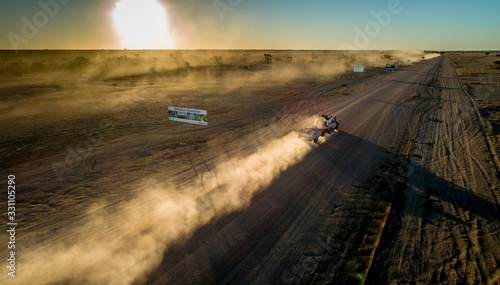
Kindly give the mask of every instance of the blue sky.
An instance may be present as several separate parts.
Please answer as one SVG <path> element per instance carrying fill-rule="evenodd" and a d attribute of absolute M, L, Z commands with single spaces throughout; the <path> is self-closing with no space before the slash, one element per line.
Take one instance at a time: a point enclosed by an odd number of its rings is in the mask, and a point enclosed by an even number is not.
<path fill-rule="evenodd" d="M 169 30 L 175 40 L 169 48 L 203 49 L 342 49 L 346 48 L 365 49 L 481 50 L 500 49 L 500 0 L 469 1 L 459 0 L 454 1 L 406 0 L 354 0 L 350 1 L 298 0 L 156 0 L 167 8 Z M 18 48 L 23 49 L 82 49 L 125 48 L 113 25 L 112 13 L 118 0 L 1 0 L 0 19 L 0 49 Z M 35 15 L 40 16 L 36 33 L 23 34 L 23 17 L 32 22 Z M 56 3 L 59 11 L 46 19 L 39 13 L 45 13 L 40 3 Z M 373 15 L 384 15 L 380 19 Z"/>

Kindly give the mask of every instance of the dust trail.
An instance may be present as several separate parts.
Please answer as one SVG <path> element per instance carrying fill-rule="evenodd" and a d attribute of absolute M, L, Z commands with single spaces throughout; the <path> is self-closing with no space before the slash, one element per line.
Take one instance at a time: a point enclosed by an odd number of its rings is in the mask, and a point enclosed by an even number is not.
<path fill-rule="evenodd" d="M 188 239 L 199 227 L 222 215 L 248 206 L 254 194 L 270 184 L 282 171 L 301 160 L 315 146 L 297 138 L 297 133 L 292 132 L 281 138 L 273 140 L 249 156 L 231 159 L 218 164 L 215 170 L 217 175 L 204 175 L 203 182 L 206 191 L 201 187 L 199 181 L 194 181 L 189 185 L 172 185 L 167 188 L 149 181 L 149 187 L 144 187 L 135 198 L 121 205 L 118 210 L 104 210 L 96 211 L 86 224 L 67 231 L 65 240 L 53 241 L 47 245 L 25 251 L 20 262 L 22 269 L 15 281 L 19 284 L 27 284 L 35 280 L 37 284 L 57 283 L 74 284 L 130 284 L 134 282 L 144 282 L 144 278 L 159 265 L 165 250 L 174 243 Z"/>

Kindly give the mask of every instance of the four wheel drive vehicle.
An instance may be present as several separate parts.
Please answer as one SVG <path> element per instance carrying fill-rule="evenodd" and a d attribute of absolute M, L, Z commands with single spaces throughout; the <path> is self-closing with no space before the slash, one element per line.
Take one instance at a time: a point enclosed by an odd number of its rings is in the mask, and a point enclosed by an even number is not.
<path fill-rule="evenodd" d="M 308 141 L 312 141 L 317 144 L 320 136 L 324 136 L 325 133 L 332 133 L 336 129 L 337 129 L 339 125 L 339 121 L 333 116 L 323 115 L 316 120 L 314 125 L 305 129 L 302 129 L 299 133 L 298 137 Z"/>
<path fill-rule="evenodd" d="M 317 119 L 316 118 L 315 125 L 316 127 L 321 130 L 321 136 L 324 136 L 325 133 L 331 133 L 336 129 L 337 129 L 339 125 L 339 122 L 334 115 L 322 115 L 322 116 Z"/>

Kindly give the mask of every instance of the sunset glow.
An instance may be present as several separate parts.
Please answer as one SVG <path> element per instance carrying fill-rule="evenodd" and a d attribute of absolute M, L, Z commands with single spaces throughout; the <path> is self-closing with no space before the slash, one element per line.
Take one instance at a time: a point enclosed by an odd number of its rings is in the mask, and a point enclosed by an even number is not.
<path fill-rule="evenodd" d="M 136 49 L 167 49 L 173 47 L 173 40 L 170 31 L 169 19 L 166 8 L 155 0 L 145 0 L 141 1 L 135 0 L 122 0 L 117 3 L 113 14 L 114 24 L 123 48 Z"/>

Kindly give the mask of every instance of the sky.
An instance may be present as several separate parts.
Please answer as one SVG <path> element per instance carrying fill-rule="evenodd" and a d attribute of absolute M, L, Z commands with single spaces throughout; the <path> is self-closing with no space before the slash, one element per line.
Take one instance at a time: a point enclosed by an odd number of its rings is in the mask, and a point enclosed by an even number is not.
<path fill-rule="evenodd" d="M 348 1 L 330 0 L 84 0 L 0 0 L 0 49 L 224 49 L 308 49 L 331 50 L 347 49 L 376 50 L 500 50 L 500 16 L 500 0 L 467 1 L 463 0 L 352 0 Z"/>

